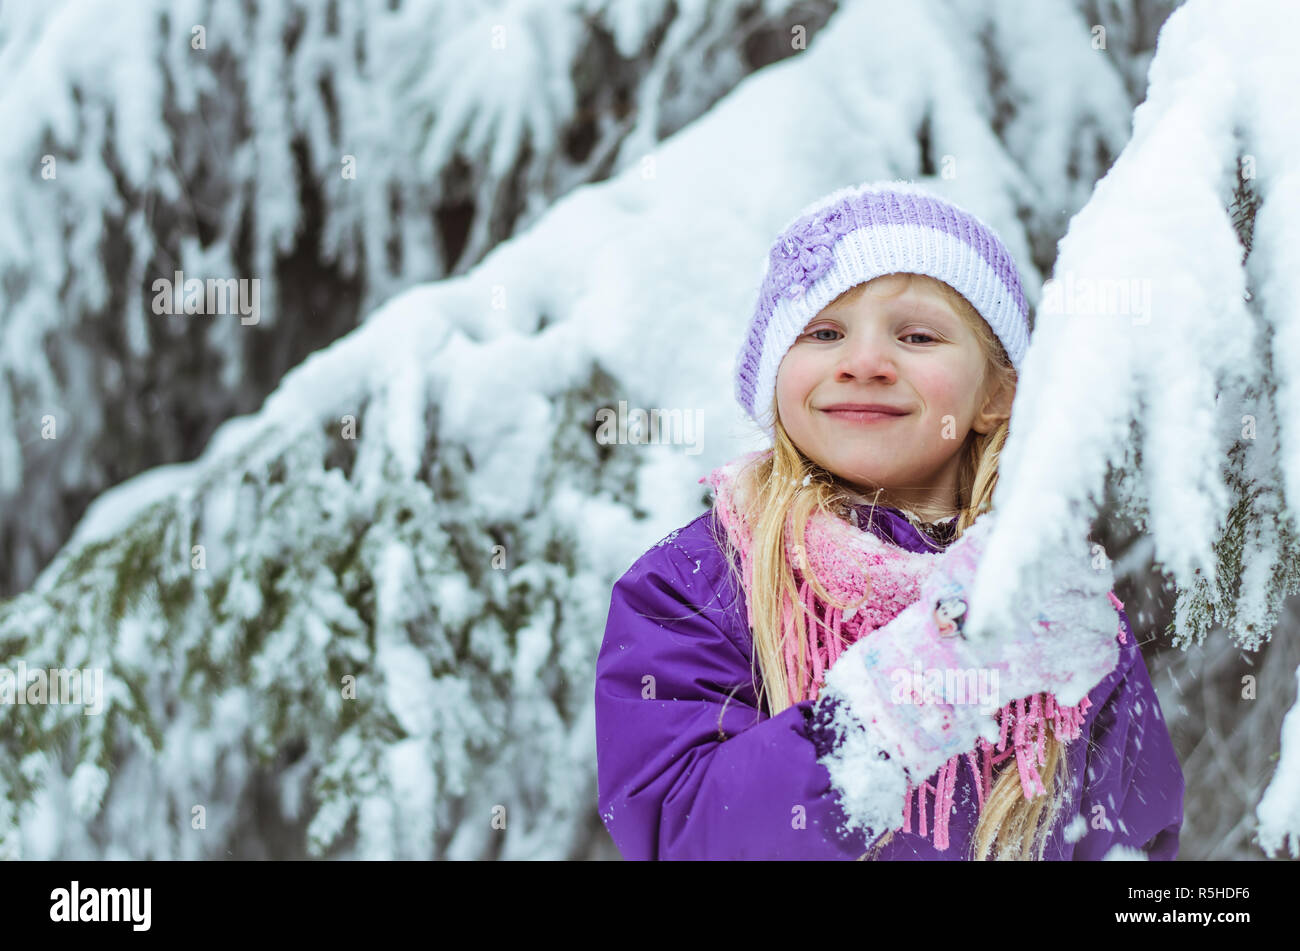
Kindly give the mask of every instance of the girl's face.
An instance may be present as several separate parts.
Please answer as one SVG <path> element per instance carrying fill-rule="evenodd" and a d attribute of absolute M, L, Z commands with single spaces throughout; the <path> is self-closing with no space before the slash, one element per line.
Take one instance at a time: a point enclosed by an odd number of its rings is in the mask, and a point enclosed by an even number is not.
<path fill-rule="evenodd" d="M 960 451 L 971 430 L 986 434 L 1009 416 L 1013 392 L 1002 392 L 980 399 L 985 382 L 985 358 L 973 332 L 929 277 L 893 273 L 856 286 L 825 307 L 807 326 L 783 358 L 776 380 L 778 415 L 790 438 L 809 458 L 861 491 L 884 489 L 882 501 L 911 509 L 923 517 L 945 517 L 955 512 Z M 828 411 L 831 406 L 842 404 L 882 404 L 900 411 L 898 415 L 864 418 Z"/>

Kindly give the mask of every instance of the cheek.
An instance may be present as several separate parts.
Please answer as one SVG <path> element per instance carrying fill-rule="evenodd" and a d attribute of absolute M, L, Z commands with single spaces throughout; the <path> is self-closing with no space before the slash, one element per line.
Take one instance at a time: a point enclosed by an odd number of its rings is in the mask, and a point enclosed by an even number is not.
<path fill-rule="evenodd" d="M 802 358 L 793 350 L 782 363 L 778 371 L 776 386 L 778 398 L 783 401 L 801 401 L 815 384 L 818 376 L 813 362 Z"/>
<path fill-rule="evenodd" d="M 922 396 L 931 412 L 964 414 L 970 401 L 969 397 L 977 383 L 962 371 L 935 367 L 921 372 L 913 377 L 913 383 Z"/>

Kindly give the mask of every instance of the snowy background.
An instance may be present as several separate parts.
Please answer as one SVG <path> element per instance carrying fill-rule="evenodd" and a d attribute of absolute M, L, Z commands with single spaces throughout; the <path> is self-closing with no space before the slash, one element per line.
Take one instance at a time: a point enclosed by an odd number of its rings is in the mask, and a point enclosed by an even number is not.
<path fill-rule="evenodd" d="M 1081 527 L 1104 546 L 1152 673 L 1188 782 L 1180 859 L 1300 857 L 1300 716 L 1297 695 L 1300 456 L 1300 188 L 1300 9 L 1285 0 L 916 0 L 709 0 L 268 0 L 252 5 L 200 0 L 0 2 L 0 522 L 0 665 L 105 669 L 103 713 L 86 717 L 76 705 L 0 706 L 0 855 L 28 858 L 619 858 L 595 810 L 593 675 L 612 583 L 651 544 L 705 509 L 701 475 L 763 441 L 732 400 L 731 369 L 772 238 L 797 210 L 834 188 L 878 178 L 912 178 L 963 204 L 997 228 L 1019 263 L 1036 322 L 996 501 L 1005 515 L 982 578 L 1027 576 L 1039 553 Z M 257 313 L 160 313 L 156 281 L 184 278 L 257 281 Z M 686 424 L 652 445 L 602 419 L 670 413 Z M 1123 301 L 1091 291 L 1133 287 Z"/>

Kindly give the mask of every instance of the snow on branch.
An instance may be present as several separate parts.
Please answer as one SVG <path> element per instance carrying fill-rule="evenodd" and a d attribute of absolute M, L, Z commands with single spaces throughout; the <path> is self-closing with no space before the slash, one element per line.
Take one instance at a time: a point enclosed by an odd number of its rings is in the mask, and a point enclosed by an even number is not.
<path fill-rule="evenodd" d="M 1148 96 L 1134 114 L 1132 139 L 1068 228 L 1051 280 L 1042 288 L 1035 331 L 1022 376 L 994 503 L 1003 515 L 972 599 L 986 598 L 987 617 L 1000 616 L 1038 579 L 1047 552 L 1085 537 L 1096 511 L 1108 496 L 1153 539 L 1156 562 L 1171 575 L 1179 591 L 1171 633 L 1179 645 L 1199 644 L 1211 629 L 1221 629 L 1246 651 L 1270 637 L 1285 598 L 1300 589 L 1300 551 L 1294 507 L 1300 496 L 1300 419 L 1289 408 L 1300 404 L 1300 234 L 1299 116 L 1293 91 L 1300 82 L 1288 4 L 1259 0 L 1223 8 L 1192 0 L 1166 20 L 1150 69 Z M 1261 807 L 1260 843 L 1270 851 L 1300 840 L 1295 812 Z M 1288 742 L 1266 802 L 1294 801 L 1300 749 Z"/>
<path fill-rule="evenodd" d="M 830 13 L 832 1 L 768 3 L 762 12 L 739 0 L 694 5 L 632 0 L 519 0 L 501 5 L 430 0 L 277 0 L 253 4 L 212 0 L 64 0 L 0 5 L 0 160 L 11 173 L 0 179 L 0 550 L 0 594 L 22 591 L 63 542 L 86 499 L 150 466 L 194 457 L 221 421 L 257 407 L 290 366 L 348 331 L 380 303 L 409 286 L 469 270 L 500 242 L 529 227 L 558 197 L 640 160 L 659 141 L 699 116 L 748 73 L 796 52 L 788 37 L 794 19 L 815 34 Z M 181 312 L 177 273 L 189 280 L 249 282 L 258 293 L 255 313 Z"/>

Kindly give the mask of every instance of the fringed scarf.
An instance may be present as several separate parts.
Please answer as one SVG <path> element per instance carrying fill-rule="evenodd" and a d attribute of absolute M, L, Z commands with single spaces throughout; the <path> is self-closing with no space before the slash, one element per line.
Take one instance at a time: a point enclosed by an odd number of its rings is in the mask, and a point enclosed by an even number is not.
<path fill-rule="evenodd" d="M 919 597 L 922 580 L 933 570 L 942 552 L 915 553 L 887 542 L 849 522 L 814 510 L 807 522 L 802 553 L 794 536 L 793 513 L 786 521 L 785 552 L 794 575 L 805 620 L 807 642 L 800 658 L 792 604 L 787 593 L 782 594 L 784 660 L 791 703 L 818 697 L 826 672 L 852 643 L 889 622 Z M 1047 725 L 1063 743 L 1078 738 L 1091 702 L 1087 696 L 1075 707 L 1060 706 L 1050 691 L 1006 703 L 995 715 L 1000 723 L 1000 737 L 994 745 L 980 737 L 975 750 L 952 756 L 930 780 L 913 787 L 909 782 L 903 809 L 902 831 L 910 834 L 914 796 L 919 815 L 919 835 L 932 835 L 935 850 L 948 849 L 948 828 L 960 760 L 965 756 L 974 778 L 978 812 L 982 812 L 995 767 L 1014 754 L 1025 798 L 1047 792 L 1037 767 L 1044 765 Z M 733 460 L 698 481 L 713 485 L 717 515 L 742 558 L 742 577 L 748 612 L 752 603 L 751 532 L 733 492 L 735 475 L 743 464 L 763 450 Z M 803 565 L 807 564 L 833 598 L 851 607 L 846 610 L 820 600 Z M 933 822 L 927 822 L 927 794 L 933 798 Z M 1109 596 L 1116 609 L 1124 607 L 1112 591 Z M 1118 626 L 1121 644 L 1125 638 L 1122 625 Z"/>

